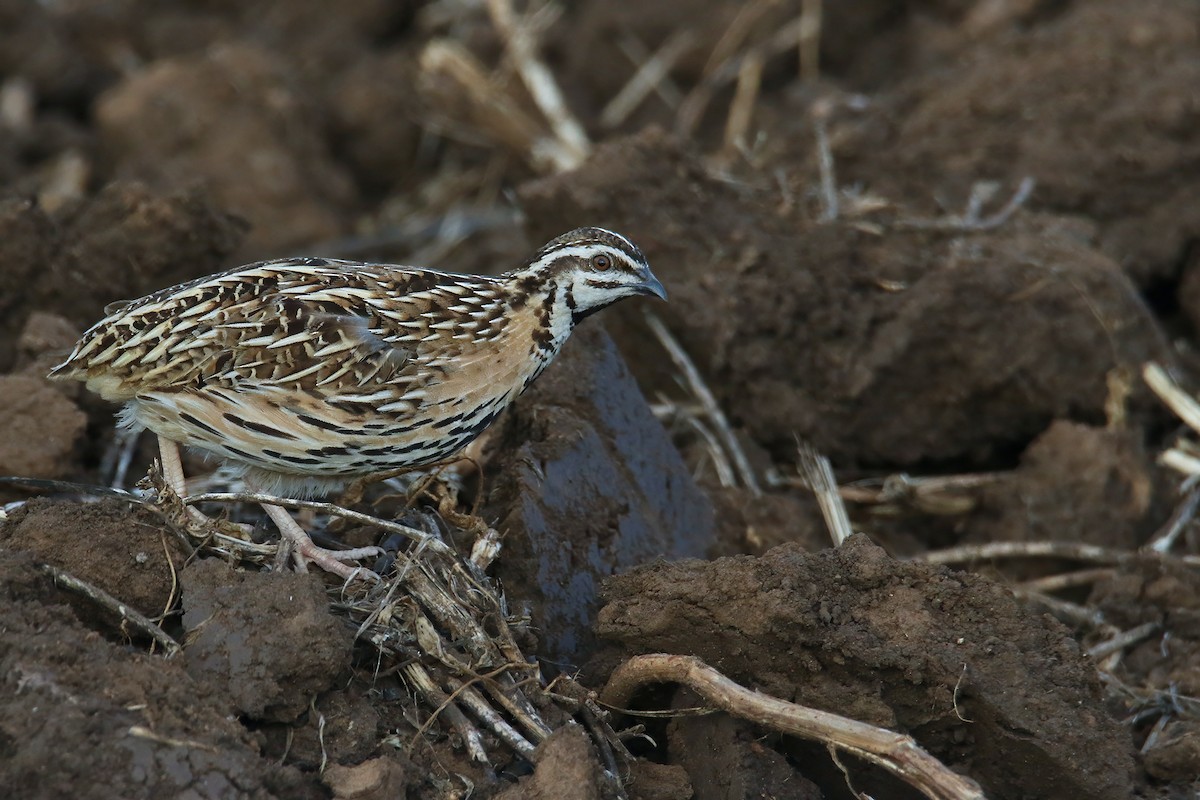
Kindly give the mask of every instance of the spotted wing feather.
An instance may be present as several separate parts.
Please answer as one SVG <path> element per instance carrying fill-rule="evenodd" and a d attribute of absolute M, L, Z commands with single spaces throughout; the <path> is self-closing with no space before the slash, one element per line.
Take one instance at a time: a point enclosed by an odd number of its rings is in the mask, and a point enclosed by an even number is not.
<path fill-rule="evenodd" d="M 250 392 L 275 388 L 297 391 L 336 405 L 399 403 L 431 377 L 428 367 L 455 358 L 470 337 L 455 338 L 455 326 L 473 334 L 499 322 L 494 281 L 489 278 L 348 262 L 309 259 L 262 263 L 161 291 L 119 308 L 87 332 L 55 376 L 81 378 L 108 400 L 124 401 L 146 393 L 222 389 Z"/>

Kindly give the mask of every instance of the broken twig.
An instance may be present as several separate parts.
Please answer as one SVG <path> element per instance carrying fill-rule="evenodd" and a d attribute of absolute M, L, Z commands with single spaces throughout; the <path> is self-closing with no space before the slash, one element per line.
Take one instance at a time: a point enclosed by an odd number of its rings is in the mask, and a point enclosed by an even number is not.
<path fill-rule="evenodd" d="M 1094 659 L 1101 659 L 1109 655 L 1120 651 L 1149 637 L 1160 630 L 1161 626 L 1158 622 L 1152 621 L 1122 632 L 1088 649 L 1087 654 Z"/>
<path fill-rule="evenodd" d="M 1143 549 L 1160 553 L 1167 553 L 1171 550 L 1179 536 L 1195 516 L 1200 503 L 1200 483 L 1188 490 L 1183 500 L 1177 507 L 1170 518 Z"/>
<path fill-rule="evenodd" d="M 639 688 L 648 684 L 677 683 L 688 687 L 725 712 L 769 728 L 827 745 L 851 753 L 884 769 L 934 800 L 984 800 L 982 790 L 975 782 L 952 771 L 921 748 L 911 737 L 844 717 L 791 703 L 742 687 L 694 656 L 652 654 L 632 657 L 614 671 L 600 697 L 602 703 L 616 709 L 625 708 Z"/>
<path fill-rule="evenodd" d="M 1060 558 L 1104 564 L 1115 564 L 1133 552 L 1070 541 L 1036 541 L 1032 542 L 996 542 L 977 545 L 965 545 L 929 552 L 915 556 L 911 560 L 934 564 L 948 564 L 1010 558 Z M 1182 556 L 1177 559 L 1192 565 L 1200 565 L 1200 556 Z"/>
<path fill-rule="evenodd" d="M 88 599 L 97 605 L 109 611 L 136 630 L 149 637 L 163 648 L 168 658 L 178 654 L 181 650 L 180 645 L 156 624 L 147 617 L 105 591 L 52 565 L 43 563 L 38 566 L 40 570 L 51 577 L 57 584 Z"/>

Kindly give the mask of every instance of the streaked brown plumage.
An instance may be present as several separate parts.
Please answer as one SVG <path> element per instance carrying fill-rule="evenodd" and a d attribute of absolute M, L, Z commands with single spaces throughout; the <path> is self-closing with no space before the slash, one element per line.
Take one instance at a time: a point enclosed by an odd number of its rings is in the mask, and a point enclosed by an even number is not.
<path fill-rule="evenodd" d="M 521 268 L 499 276 L 462 275 L 414 267 L 307 258 L 256 263 L 159 291 L 115 309 L 83 335 L 70 356 L 51 376 L 81 380 L 107 400 L 124 403 L 121 424 L 153 430 L 163 446 L 164 470 L 182 494 L 182 476 L 173 442 L 199 448 L 242 468 L 250 485 L 278 494 L 305 495 L 329 491 L 362 476 L 400 467 L 427 464 L 455 455 L 507 407 L 548 365 L 580 319 L 619 299 L 636 294 L 666 295 L 638 249 L 622 236 L 599 228 L 579 228 L 548 243 Z M 304 557 L 342 575 L 350 571 L 320 548 L 285 531 Z"/>

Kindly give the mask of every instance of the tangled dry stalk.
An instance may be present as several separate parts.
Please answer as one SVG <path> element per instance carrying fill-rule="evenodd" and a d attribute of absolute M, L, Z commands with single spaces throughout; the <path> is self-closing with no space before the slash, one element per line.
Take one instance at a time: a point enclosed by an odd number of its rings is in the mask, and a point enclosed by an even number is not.
<path fill-rule="evenodd" d="M 457 495 L 442 484 L 422 482 L 439 506 L 425 510 L 423 529 L 329 503 L 289 500 L 243 492 L 212 492 L 180 500 L 153 474 L 154 504 L 166 518 L 183 524 L 196 546 L 248 566 L 261 567 L 277 562 L 277 545 L 257 545 L 231 533 L 191 522 L 184 505 L 276 502 L 317 512 L 322 520 L 338 518 L 374 527 L 402 540 L 393 562 L 376 581 L 348 581 L 335 591 L 330 608 L 356 624 L 358 642 L 372 649 L 375 664 L 398 668 L 426 719 L 409 737 L 414 748 L 430 728 L 445 723 L 456 731 L 472 760 L 489 769 L 498 759 L 488 751 L 488 733 L 522 759 L 531 760 L 538 745 L 560 726 L 572 723 L 580 707 L 563 707 L 561 690 L 551 691 L 536 662 L 522 652 L 512 631 L 513 619 L 498 585 L 484 573 L 499 550 L 497 532 L 457 506 Z M 619 740 L 602 715 L 587 714 L 579 720 L 597 733 L 608 753 Z M 443 528 L 476 535 L 470 554 L 460 554 L 442 533 Z M 624 796 L 619 765 L 614 757 L 606 776 L 618 796 Z M 629 757 L 622 747 L 617 754 Z"/>

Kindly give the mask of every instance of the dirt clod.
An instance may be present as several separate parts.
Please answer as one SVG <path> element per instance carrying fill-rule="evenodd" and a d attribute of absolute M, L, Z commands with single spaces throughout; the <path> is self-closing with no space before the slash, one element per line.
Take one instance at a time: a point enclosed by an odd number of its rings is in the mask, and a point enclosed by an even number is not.
<path fill-rule="evenodd" d="M 319 576 L 287 573 L 252 573 L 233 570 L 216 559 L 202 559 L 184 569 L 180 576 L 184 614 L 182 620 L 186 632 L 184 663 L 189 673 L 222 688 L 232 712 L 259 720 L 292 721 L 307 709 L 314 695 L 332 687 L 349 665 L 352 633 L 343 622 L 331 615 Z"/>
<path fill-rule="evenodd" d="M 140 183 L 116 182 L 109 184 L 94 197 L 62 209 L 54 218 L 53 233 L 43 238 L 46 257 L 35 264 L 31 300 L 42 310 L 56 312 L 83 328 L 99 320 L 105 306 L 114 301 L 134 299 L 164 286 L 216 270 L 244 236 L 245 223 L 215 206 L 205 192 L 194 189 L 161 196 Z"/>
<path fill-rule="evenodd" d="M 331 765 L 321 779 L 338 800 L 387 800 L 398 797 L 403 797 L 410 782 L 407 768 L 396 758 L 378 757 L 353 766 Z"/>
<path fill-rule="evenodd" d="M 153 618 L 164 612 L 173 596 L 172 566 L 167 561 L 168 555 L 178 567 L 185 558 L 178 541 L 157 516 L 129 502 L 112 499 L 86 504 L 33 499 L 0 524 L 0 543 L 6 550 L 30 552 L 40 561 L 48 563 L 117 597 L 146 616 Z M 109 619 L 86 601 L 72 598 L 72 603 L 84 619 L 98 622 L 103 629 L 114 630 L 120 620 Z M 73 531 L 86 531 L 86 535 L 79 535 Z"/>
<path fill-rule="evenodd" d="M 865 231 L 852 222 L 815 225 L 781 219 L 769 194 L 726 186 L 706 174 L 695 156 L 669 136 L 653 131 L 606 145 L 580 170 L 525 186 L 522 195 L 540 229 L 560 228 L 569 219 L 592 219 L 625 231 L 640 243 L 671 292 L 672 303 L 663 311 L 739 425 L 781 459 L 794 459 L 795 435 L 803 436 L 838 463 L 910 465 L 930 461 L 987 462 L 1038 434 L 1055 416 L 1095 422 L 1103 418 L 1108 373 L 1119 367 L 1132 371 L 1145 360 L 1169 358 L 1161 331 L 1119 265 L 1080 239 L 1069 223 L 1050 217 L 967 235 L 898 228 Z M 1143 390 L 1133 408 L 1152 408 Z"/>
<path fill-rule="evenodd" d="M 977 576 L 894 561 L 864 538 L 855 538 L 836 550 L 807 555 L 795 546 L 785 545 L 759 557 L 646 566 L 608 580 L 596 631 L 631 654 L 662 652 L 697 655 L 733 679 L 773 695 L 911 733 L 925 747 L 954 766 L 967 767 L 992 797 L 1051 796 L 1128 797 L 1133 773 L 1132 749 L 1100 702 L 1098 681 L 1065 627 L 1021 609 L 1005 589 Z M 981 755 L 997 749 L 1020 753 L 1025 770 L 1012 770 Z"/>
<path fill-rule="evenodd" d="M 1167 516 L 1163 498 L 1156 496 L 1156 487 L 1163 485 L 1136 435 L 1126 431 L 1113 431 L 1060 420 L 1037 438 L 1023 454 L 1018 470 L 984 490 L 981 508 L 967 524 L 966 541 L 1074 541 L 1133 550 L 1142 544 Z"/>
<path fill-rule="evenodd" d="M 1031 176 L 1037 179 L 1036 201 L 1043 207 L 1086 216 L 1101 222 L 1100 246 L 1141 284 L 1173 274 L 1179 257 L 1200 232 L 1196 185 L 1183 177 L 1200 152 L 1200 144 L 1185 132 L 1195 124 L 1196 107 L 1179 88 L 1200 82 L 1199 34 L 1193 6 L 1185 0 L 1156 0 L 1135 4 L 1114 0 L 1069 3 L 1032 31 L 1015 25 L 976 47 L 962 49 L 953 67 L 920 74 L 899 90 L 897 103 L 888 110 L 894 125 L 877 139 L 837 149 L 845 181 L 862 181 L 889 196 L 929 202 L 940 196 L 965 199 L 971 182 Z M 934 183 L 915 198 L 910 189 L 920 174 Z"/>
<path fill-rule="evenodd" d="M 81 625 L 66 607 L 25 601 L 0 606 L 0 753 L 0 783 L 13 800 L 67 797 L 95 800 L 116 797 L 139 799 L 188 796 L 202 786 L 207 797 L 314 798 L 315 780 L 290 767 L 260 758 L 251 734 L 229 714 L 218 687 L 191 678 L 181 663 L 132 652 L 124 645 L 110 644 Z M 77 743 L 64 758 L 63 742 Z M 13 557 L 3 549 L 0 563 Z"/>
<path fill-rule="evenodd" d="M 42 478 L 62 478 L 73 469 L 74 453 L 87 422 L 86 415 L 71 401 L 40 379 L 21 375 L 2 375 L 0 379 L 0 428 L 6 433 L 0 439 L 0 475 Z"/>
<path fill-rule="evenodd" d="M 350 188 L 345 172 L 331 160 L 315 134 L 314 119 L 303 95 L 288 80 L 285 64 L 256 47 L 226 44 L 191 58 L 160 61 L 109 90 L 97 103 L 97 117 L 105 146 L 117 162 L 116 175 L 146 180 L 164 190 L 189 188 L 203 175 L 206 186 L 223 206 L 251 222 L 246 250 L 255 254 L 276 253 L 299 243 L 332 238 L 343 231 L 337 207 L 348 200 Z"/>
<path fill-rule="evenodd" d="M 1200 772 L 1200 730 L 1195 723 L 1184 722 L 1174 725 L 1169 735 L 1146 753 L 1143 762 L 1146 770 L 1157 779 L 1165 781 L 1189 781 Z"/>
<path fill-rule="evenodd" d="M 629 783 L 632 799 L 637 800 L 691 800 L 694 796 L 693 788 L 683 767 L 678 765 L 660 764 L 648 761 L 639 761 L 632 765 Z"/>
<path fill-rule="evenodd" d="M 540 745 L 534 758 L 535 766 L 533 774 L 520 780 L 516 785 L 498 794 L 498 800 L 555 800 L 568 797 L 584 800 L 601 800 L 606 797 L 601 771 L 593 746 L 582 729 L 575 725 L 558 730 Z"/>

